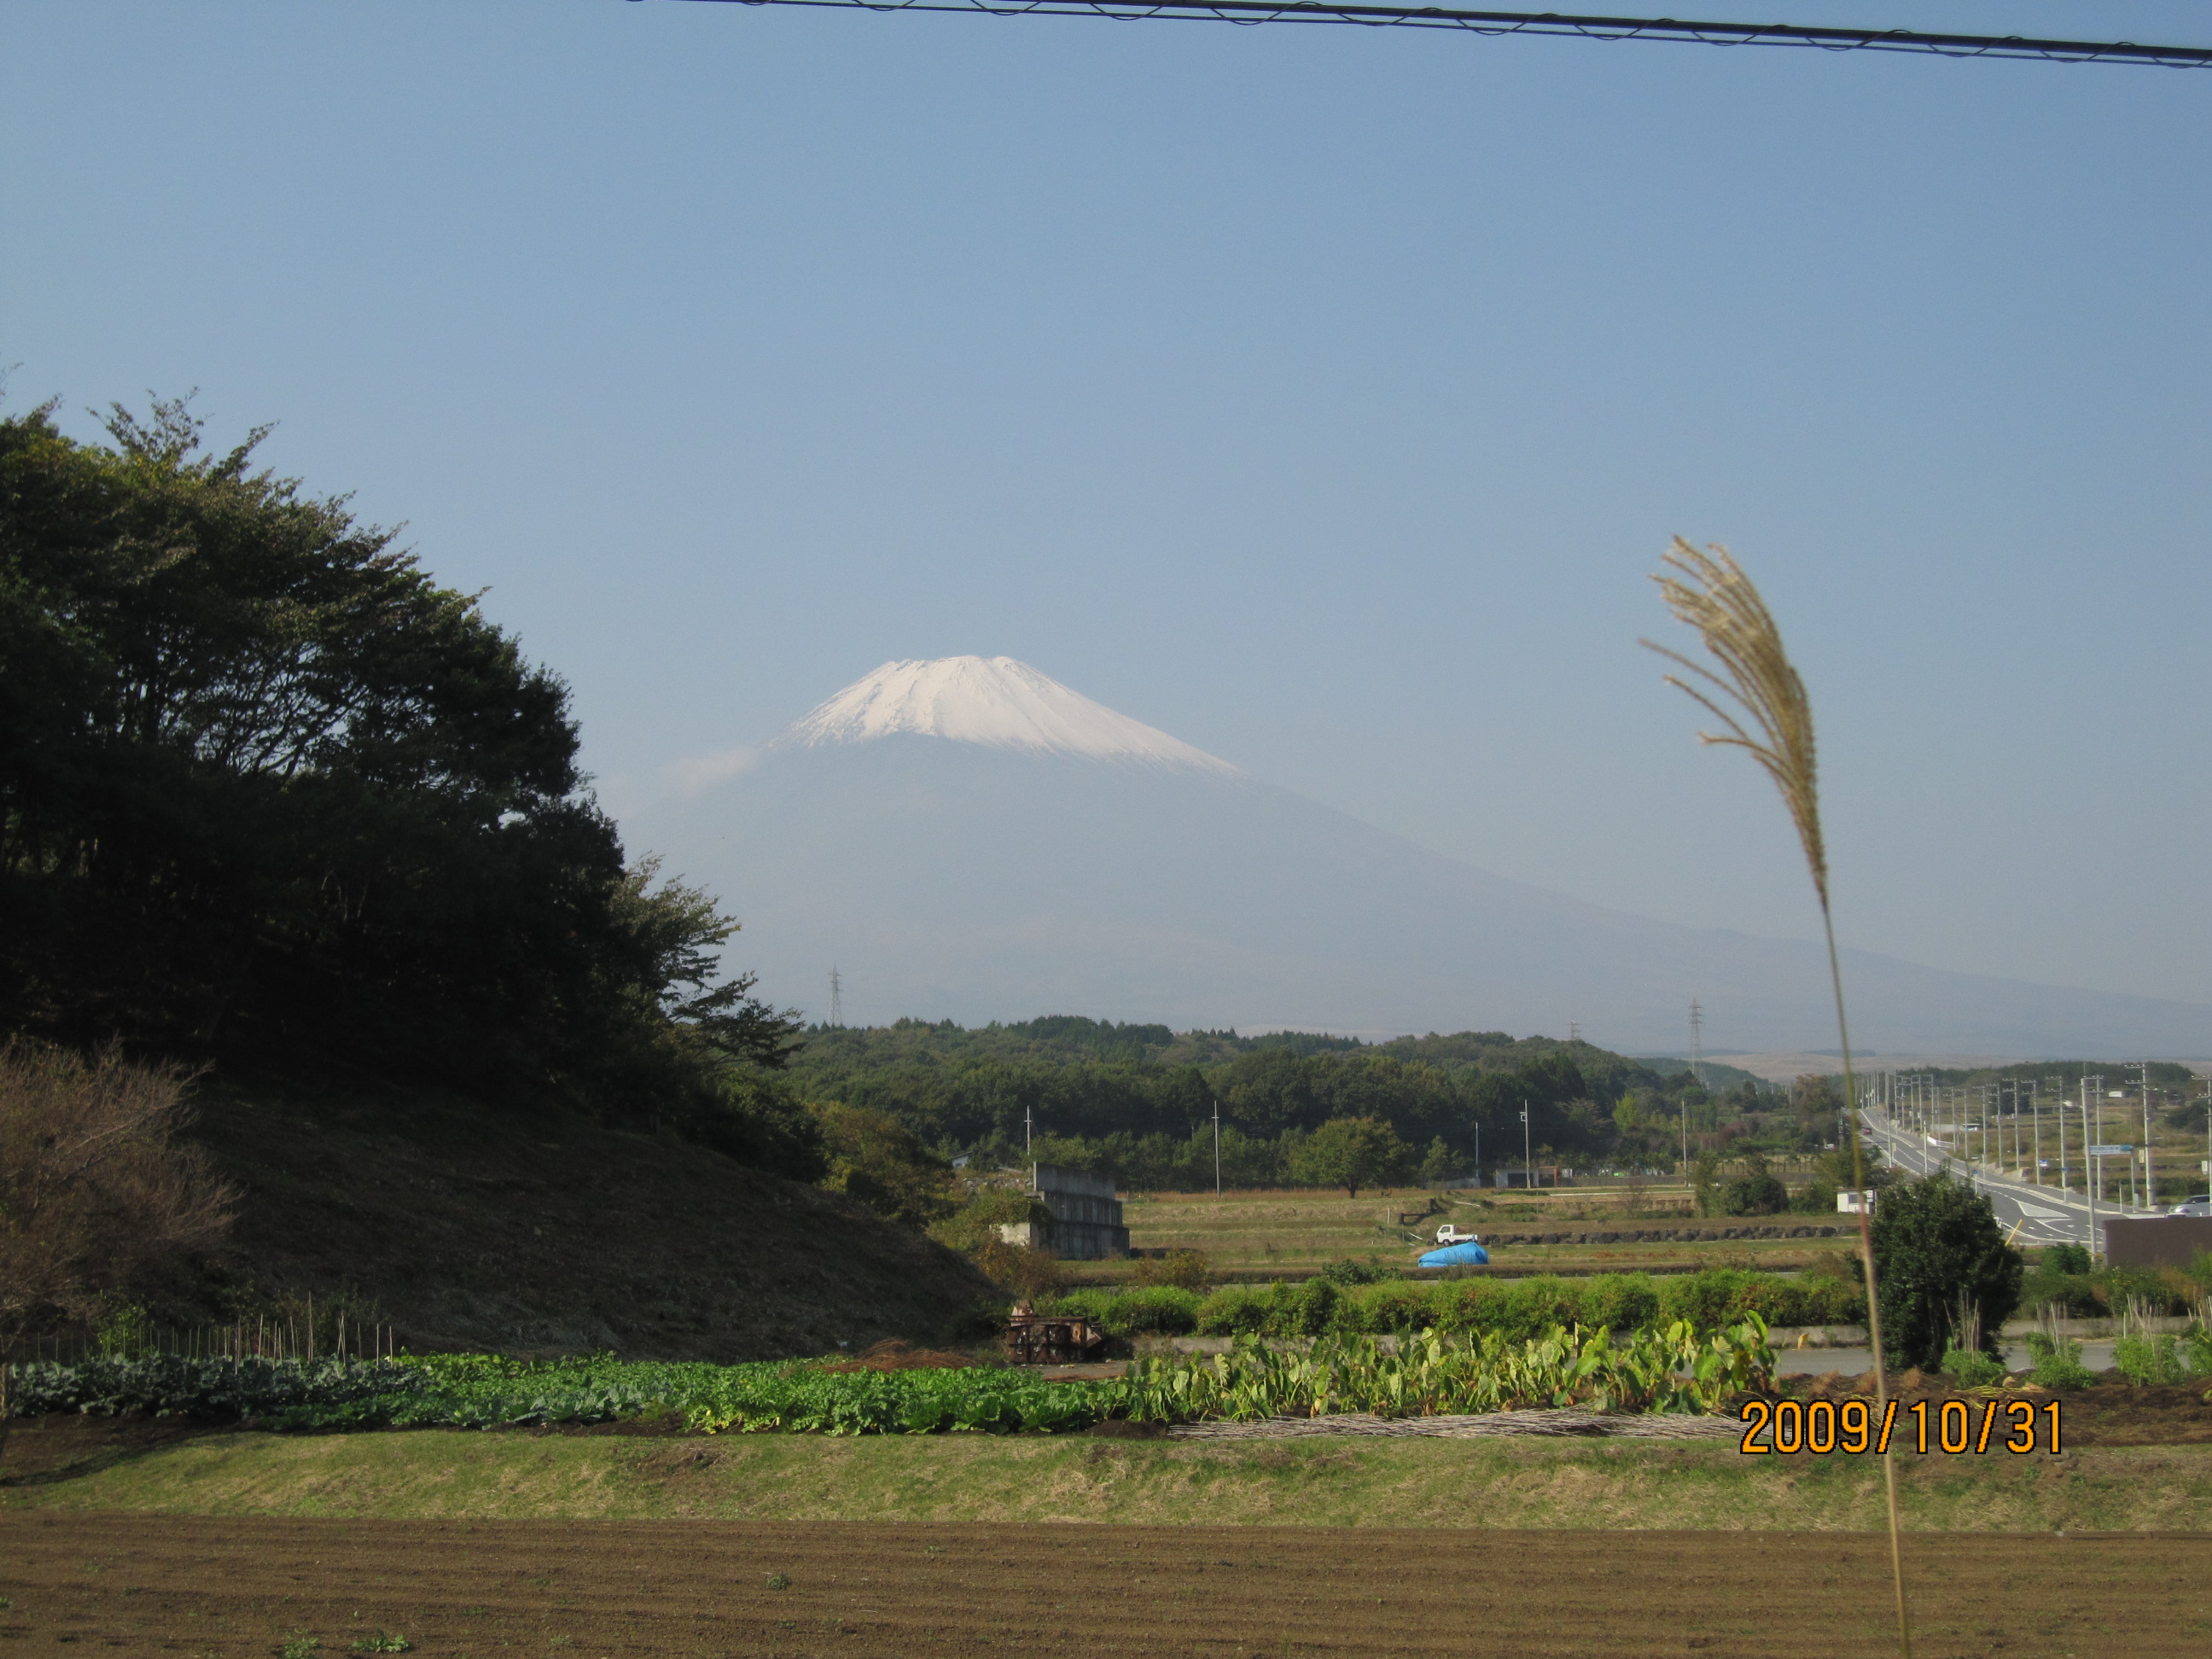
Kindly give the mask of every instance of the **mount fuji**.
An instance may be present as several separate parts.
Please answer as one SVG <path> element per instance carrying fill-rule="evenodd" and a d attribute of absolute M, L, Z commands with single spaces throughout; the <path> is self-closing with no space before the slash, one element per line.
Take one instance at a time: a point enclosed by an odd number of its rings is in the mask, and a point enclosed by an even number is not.
<path fill-rule="evenodd" d="M 1376 1035 L 1471 1029 L 1564 1034 L 1571 1018 L 1604 1047 L 1639 1051 L 1676 1047 L 1692 995 L 1732 1049 L 1814 1049 L 1834 1042 L 1826 958 L 1819 945 L 1661 923 L 1498 878 L 1276 787 L 1006 658 L 958 657 L 886 664 L 815 708 L 765 747 L 750 767 L 627 819 L 625 842 L 715 894 L 744 926 L 730 959 L 760 975 L 761 994 L 823 1017 L 831 967 L 841 970 L 855 1013 L 872 1024 L 904 1015 L 971 1024 L 1069 1012 L 1176 1026 L 1320 1029 Z M 1856 951 L 1845 952 L 1855 1034 L 1870 1050 L 2112 1057 L 2204 1053 L 2212 1007 L 1948 972 Z"/>

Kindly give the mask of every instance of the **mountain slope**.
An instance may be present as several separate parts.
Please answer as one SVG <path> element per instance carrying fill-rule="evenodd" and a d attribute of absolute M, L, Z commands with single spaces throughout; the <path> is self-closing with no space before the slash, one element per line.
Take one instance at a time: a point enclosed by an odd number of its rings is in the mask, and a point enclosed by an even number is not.
<path fill-rule="evenodd" d="M 1173 1024 L 1322 1027 L 1374 1033 L 1486 1029 L 1563 1033 L 1574 1019 L 1594 1042 L 1623 1050 L 1678 1045 L 1689 998 L 1703 1000 L 1715 1046 L 1748 1049 L 1833 1046 L 1825 957 L 1816 945 L 1663 924 L 1501 879 L 1249 776 L 1224 764 L 1137 764 L 1029 735 L 980 740 L 945 735 L 977 721 L 954 702 L 934 709 L 932 729 L 809 718 L 744 776 L 626 823 L 626 839 L 715 891 L 744 926 L 733 950 L 769 996 L 821 1013 L 832 965 L 845 977 L 848 1018 L 951 1018 L 969 1024 L 1068 1011 Z M 2212 1009 L 1943 972 L 1855 951 L 1847 964 L 1859 1038 L 1872 1049 L 2175 1054 L 2204 1050 Z"/>

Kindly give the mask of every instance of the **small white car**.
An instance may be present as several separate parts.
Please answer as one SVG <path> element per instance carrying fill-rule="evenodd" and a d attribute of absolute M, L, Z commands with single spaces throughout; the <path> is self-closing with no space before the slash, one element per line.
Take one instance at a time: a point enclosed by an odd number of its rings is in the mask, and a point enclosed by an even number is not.
<path fill-rule="evenodd" d="M 2171 1210 L 2169 1213 L 2175 1216 L 2200 1217 L 2212 1217 L 2212 1194 L 2201 1194 L 2188 1199 Z"/>
<path fill-rule="evenodd" d="M 1462 1231 L 1452 1223 L 1446 1223 L 1438 1228 L 1435 1235 L 1435 1241 L 1439 1247 L 1446 1247 L 1458 1244 L 1480 1243 L 1479 1236 L 1470 1231 Z"/>

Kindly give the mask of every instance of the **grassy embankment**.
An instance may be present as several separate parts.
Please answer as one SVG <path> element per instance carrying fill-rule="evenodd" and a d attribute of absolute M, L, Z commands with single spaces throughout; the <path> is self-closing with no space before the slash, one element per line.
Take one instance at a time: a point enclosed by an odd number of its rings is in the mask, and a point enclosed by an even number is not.
<path fill-rule="evenodd" d="M 1869 1457 L 1742 1457 L 1733 1441 L 1691 1445 L 1345 1437 L 1209 1443 L 1060 1437 L 668 1437 L 601 1433 L 422 1431 L 303 1436 L 204 1431 L 125 1445 L 40 1443 L 85 1434 L 65 1419 L 17 1429 L 0 1510 L 380 1517 L 716 1517 L 731 1519 L 1550 1528 L 1867 1530 L 1880 1525 L 1880 1473 Z M 2084 1448 L 2064 1455 L 1899 1457 L 1905 1523 L 1922 1531 L 2212 1530 L 2212 1446 Z"/>
<path fill-rule="evenodd" d="M 1719 1231 L 1727 1227 L 1837 1225 L 1849 1218 L 1807 1215 L 1702 1219 L 1691 1217 L 1689 1188 L 1654 1185 L 1637 1194 L 1620 1187 L 1570 1188 L 1515 1196 L 1402 1189 L 1348 1199 L 1340 1191 L 1261 1191 L 1133 1195 L 1125 1200 L 1125 1216 L 1136 1249 L 1192 1249 L 1204 1252 L 1217 1271 L 1242 1277 L 1304 1279 L 1326 1261 L 1345 1258 L 1411 1267 L 1422 1246 L 1446 1220 L 1489 1239 L 1521 1231 Z M 1797 1269 L 1820 1255 L 1850 1248 L 1848 1239 L 1670 1240 L 1547 1245 L 1508 1239 L 1493 1249 L 1493 1264 L 1504 1271 L 1629 1271 L 1698 1266 Z M 1085 1281 L 1111 1282 L 1127 1274 L 1127 1266 L 1085 1262 L 1074 1270 Z M 1432 1199 L 1444 1207 L 1418 1220 L 1407 1220 L 1429 1206 Z"/>
<path fill-rule="evenodd" d="M 176 1288 L 154 1316 L 163 1327 L 301 1319 L 312 1296 L 325 1346 L 333 1310 L 344 1309 L 354 1324 L 389 1323 L 409 1348 L 554 1355 L 606 1348 L 653 1358 L 730 1361 L 861 1346 L 890 1335 L 940 1340 L 977 1306 L 1001 1297 L 966 1261 L 909 1229 L 889 1227 L 853 1200 L 744 1166 L 667 1134 L 622 1133 L 572 1110 L 504 1109 L 447 1091 L 315 1078 L 236 1085 L 216 1079 L 198 1090 L 194 1137 L 240 1191 L 239 1219 L 221 1252 L 219 1283 Z"/>

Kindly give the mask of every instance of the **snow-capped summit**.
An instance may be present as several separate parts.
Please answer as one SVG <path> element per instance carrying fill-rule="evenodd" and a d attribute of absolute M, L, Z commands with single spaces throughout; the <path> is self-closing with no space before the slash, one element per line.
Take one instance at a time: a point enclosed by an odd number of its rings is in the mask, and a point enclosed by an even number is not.
<path fill-rule="evenodd" d="M 888 662 L 814 708 L 775 740 L 779 749 L 860 743 L 906 732 L 998 748 L 1040 750 L 1061 754 L 1234 773 L 1237 769 L 1168 734 L 1107 708 L 1012 658 L 967 656 Z"/>

